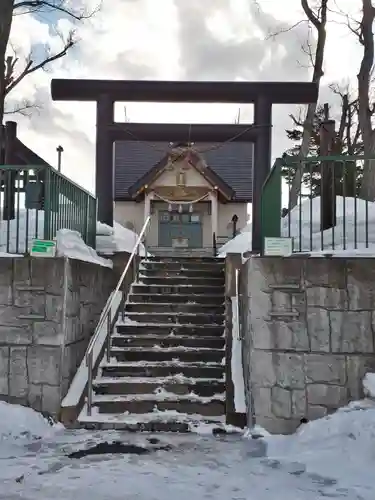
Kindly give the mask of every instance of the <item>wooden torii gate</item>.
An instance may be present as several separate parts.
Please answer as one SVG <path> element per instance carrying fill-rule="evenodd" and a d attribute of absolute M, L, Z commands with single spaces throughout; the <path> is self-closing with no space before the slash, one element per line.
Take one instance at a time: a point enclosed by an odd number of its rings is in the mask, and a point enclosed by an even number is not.
<path fill-rule="evenodd" d="M 128 141 L 133 140 L 173 142 L 212 142 L 241 141 L 254 143 L 254 151 L 252 185 L 252 248 L 255 253 L 260 252 L 262 247 L 261 224 L 261 201 L 262 187 L 270 171 L 271 155 L 272 104 L 306 104 L 316 102 L 318 97 L 318 88 L 314 83 L 292 82 L 197 82 L 175 81 L 149 81 L 62 79 L 53 79 L 51 83 L 52 99 L 56 101 L 96 101 L 96 193 L 98 200 L 98 220 L 113 226 L 114 171 L 113 156 L 113 142 L 118 141 Z M 201 125 L 173 124 L 114 123 L 114 105 L 116 101 L 128 102 L 207 103 L 229 103 L 254 104 L 254 124 L 205 124 Z"/>

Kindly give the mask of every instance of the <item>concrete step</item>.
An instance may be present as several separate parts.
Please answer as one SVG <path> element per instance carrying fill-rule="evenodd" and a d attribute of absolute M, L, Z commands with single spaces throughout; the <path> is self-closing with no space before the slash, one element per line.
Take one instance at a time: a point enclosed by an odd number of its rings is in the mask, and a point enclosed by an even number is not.
<path fill-rule="evenodd" d="M 194 259 L 190 259 L 182 262 L 167 260 L 159 261 L 155 261 L 145 260 L 141 262 L 141 267 L 154 270 L 179 270 L 183 268 L 187 270 L 192 269 L 198 269 L 203 272 L 208 271 L 217 271 L 224 272 L 224 261 L 219 261 L 221 262 L 215 261 L 199 262 Z"/>
<path fill-rule="evenodd" d="M 204 378 L 214 378 L 220 380 L 224 377 L 224 366 L 220 364 L 214 364 L 210 365 L 205 363 L 175 363 L 171 362 L 167 363 L 146 363 L 142 364 L 133 362 L 113 363 L 108 364 L 104 362 L 101 366 L 102 376 L 115 378 L 126 377 L 164 377 L 176 375 L 197 379 Z"/>
<path fill-rule="evenodd" d="M 170 257 L 171 258 L 190 258 L 188 259 L 196 258 L 209 257 L 214 257 L 214 251 L 212 247 L 197 248 L 181 248 L 161 247 L 157 247 L 151 246 L 148 248 L 150 255 L 157 256 L 163 259 Z"/>
<path fill-rule="evenodd" d="M 186 363 L 197 363 L 201 362 L 208 363 L 221 363 L 224 357 L 224 351 L 220 349 L 213 350 L 209 349 L 192 349 L 188 350 L 179 348 L 161 349 L 127 348 L 111 346 L 111 358 L 116 358 L 116 360 L 126 362 L 149 362 L 180 361 Z"/>
<path fill-rule="evenodd" d="M 139 415 L 141 421 L 137 422 L 132 417 L 127 420 L 120 419 L 116 420 L 119 415 L 101 414 L 100 417 L 108 417 L 103 419 L 97 419 L 90 418 L 86 420 L 85 417 L 80 417 L 79 421 L 80 427 L 89 430 L 114 430 L 124 432 L 166 433 L 190 433 L 192 425 L 190 422 L 182 421 L 169 421 L 165 422 L 157 420 L 145 421 L 147 422 L 142 421 L 143 415 Z M 205 423 L 212 424 L 216 424 L 215 420 L 210 419 Z M 222 422 L 218 422 L 217 425 L 220 428 Z"/>
<path fill-rule="evenodd" d="M 154 304 L 167 302 L 170 304 L 182 304 L 186 303 L 197 304 L 207 304 L 220 305 L 225 303 L 224 294 L 209 295 L 203 294 L 166 294 L 154 294 L 130 293 L 128 297 L 128 302 L 133 303 L 154 303 Z"/>
<path fill-rule="evenodd" d="M 154 336 L 182 336 L 180 335 L 188 336 L 192 338 L 197 337 L 199 338 L 208 336 L 212 337 L 223 337 L 224 333 L 224 325 L 182 325 L 178 324 L 172 325 L 165 325 L 157 324 L 153 325 L 135 324 L 128 324 L 116 323 L 116 332 L 119 334 L 140 336 L 138 335 L 147 336 L 149 335 Z"/>
<path fill-rule="evenodd" d="M 174 262 L 190 264 L 191 263 L 219 263 L 224 264 L 224 259 L 222 258 L 210 256 L 197 256 L 193 257 L 181 256 L 164 256 L 166 257 L 158 256 L 149 256 L 141 262 L 158 262 L 163 263 Z"/>
<path fill-rule="evenodd" d="M 190 432 L 199 425 L 206 424 L 213 428 L 223 429 L 225 425 L 225 419 L 224 415 L 212 417 L 205 417 L 197 415 L 188 415 L 174 411 L 154 412 L 150 413 L 133 415 L 121 414 L 96 413 L 91 416 L 87 416 L 87 408 L 85 404 L 78 419 L 80 426 L 86 429 L 99 430 L 114 430 L 132 432 L 148 432 L 152 433 L 163 432 L 187 433 Z"/>
<path fill-rule="evenodd" d="M 204 277 L 208 279 L 220 279 L 224 282 L 225 278 L 224 271 L 221 267 L 217 269 L 210 270 L 193 268 L 186 269 L 183 267 L 178 268 L 180 269 L 160 268 L 155 269 L 151 268 L 142 266 L 140 268 L 140 274 L 143 276 L 161 278 L 169 277 L 170 278 L 178 277 L 185 278 L 199 278 Z"/>
<path fill-rule="evenodd" d="M 160 400 L 153 394 L 139 396 L 138 400 L 134 395 L 127 396 L 107 395 L 95 395 L 93 399 L 93 405 L 97 408 L 99 413 L 115 413 L 119 414 L 127 412 L 131 414 L 141 414 L 150 413 L 156 411 L 177 411 L 189 415 L 215 416 L 222 416 L 225 412 L 225 402 L 221 399 L 208 399 L 202 400 L 198 398 L 196 399 L 190 396 L 174 396 L 173 398 Z"/>
<path fill-rule="evenodd" d="M 128 317 L 128 321 L 146 324 L 154 324 L 152 323 L 168 326 L 168 325 L 173 326 L 177 324 L 184 325 L 224 325 L 224 314 L 206 313 L 184 313 L 170 312 L 164 313 L 160 312 L 150 313 L 144 313 L 126 312 L 125 319 L 125 324 Z"/>
<path fill-rule="evenodd" d="M 225 339 L 222 337 L 203 337 L 179 336 L 145 335 L 132 335 L 116 334 L 112 336 L 112 346 L 121 347 L 144 347 L 144 348 L 157 346 L 163 348 L 179 347 L 200 348 L 223 349 L 225 344 Z"/>
<path fill-rule="evenodd" d="M 134 379 L 130 378 L 122 379 L 115 379 L 101 378 L 94 381 L 93 387 L 96 394 L 109 394 L 113 395 L 130 394 L 154 394 L 161 390 L 167 393 L 177 395 L 187 395 L 193 393 L 198 396 L 207 398 L 219 394 L 225 395 L 225 382 L 214 379 L 208 381 L 202 380 L 196 380 L 194 383 L 190 382 L 183 383 L 171 381 L 167 378 L 143 379 Z"/>
<path fill-rule="evenodd" d="M 200 284 L 189 283 L 175 284 L 161 280 L 162 282 L 154 284 L 150 283 L 137 283 L 132 286 L 132 293 L 139 294 L 152 294 L 174 295 L 179 294 L 192 296 L 197 294 L 201 295 L 204 294 L 208 296 L 215 295 L 222 295 L 224 299 L 224 291 L 225 293 L 224 285 L 220 284 L 210 285 L 200 283 Z"/>
<path fill-rule="evenodd" d="M 147 285 L 157 286 L 167 288 L 171 286 L 186 286 L 191 287 L 199 286 L 210 287 L 216 287 L 224 290 L 225 283 L 224 278 L 220 277 L 209 277 L 207 278 L 202 274 L 196 277 L 182 276 L 162 276 L 158 277 L 150 276 L 146 276 L 140 273 L 139 278 L 139 283 Z"/>
<path fill-rule="evenodd" d="M 128 303 L 125 307 L 126 315 L 128 312 L 143 313 L 173 313 L 218 314 L 224 314 L 225 310 L 224 304 L 219 305 L 207 304 L 197 304 L 186 301 L 186 303 L 169 303 L 164 297 L 165 303 Z"/>

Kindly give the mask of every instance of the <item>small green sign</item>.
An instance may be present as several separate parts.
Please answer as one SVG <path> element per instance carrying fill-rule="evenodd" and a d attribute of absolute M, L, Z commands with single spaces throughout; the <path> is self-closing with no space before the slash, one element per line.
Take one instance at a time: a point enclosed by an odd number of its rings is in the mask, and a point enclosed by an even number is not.
<path fill-rule="evenodd" d="M 56 253 L 56 241 L 46 240 L 34 239 L 32 242 L 31 253 L 30 251 L 31 256 L 40 257 L 55 257 Z"/>

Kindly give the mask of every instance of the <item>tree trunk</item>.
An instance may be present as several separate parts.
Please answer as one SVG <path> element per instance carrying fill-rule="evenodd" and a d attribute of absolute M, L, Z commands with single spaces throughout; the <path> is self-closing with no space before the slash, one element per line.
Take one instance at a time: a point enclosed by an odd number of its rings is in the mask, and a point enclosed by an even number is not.
<path fill-rule="evenodd" d="M 9 40 L 11 27 L 12 23 L 12 16 L 13 12 L 14 0 L 1 0 L 0 3 L 0 123 L 4 122 L 3 121 L 4 112 L 5 90 L 6 83 L 5 80 L 5 74 L 6 52 Z"/>
<path fill-rule="evenodd" d="M 364 154 L 370 156 L 375 154 L 375 133 L 372 127 L 371 119 L 370 100 L 370 88 L 371 74 L 374 61 L 374 40 L 372 28 L 375 16 L 375 10 L 372 4 L 372 0 L 362 0 L 362 17 L 360 27 L 360 41 L 363 46 L 363 57 L 361 63 L 360 70 L 357 77 L 358 81 L 359 125 L 361 130 L 364 148 Z M 375 201 L 375 161 L 366 161 L 364 166 L 360 197 L 370 201 Z"/>
<path fill-rule="evenodd" d="M 317 18 L 309 6 L 308 0 L 301 0 L 301 4 L 308 19 L 316 28 L 318 35 L 317 46 L 315 54 L 315 58 L 313 71 L 312 82 L 320 86 L 320 82 L 323 75 L 323 71 L 324 53 L 326 41 L 327 6 L 329 0 L 321 0 L 320 19 Z M 303 126 L 303 130 L 302 141 L 298 158 L 303 159 L 308 155 L 313 126 L 313 122 L 317 107 L 317 103 L 308 104 L 305 120 Z M 301 161 L 298 166 L 290 188 L 289 203 L 290 209 L 297 205 L 298 200 L 298 196 L 300 192 L 304 168 L 304 163 Z"/>
<path fill-rule="evenodd" d="M 5 101 L 6 87 L 5 74 L 6 52 L 9 40 L 10 32 L 12 23 L 12 19 L 14 0 L 0 0 L 0 164 L 2 164 L 4 160 L 3 154 L 4 148 L 4 131 L 2 126 L 3 122 L 5 107 Z"/>

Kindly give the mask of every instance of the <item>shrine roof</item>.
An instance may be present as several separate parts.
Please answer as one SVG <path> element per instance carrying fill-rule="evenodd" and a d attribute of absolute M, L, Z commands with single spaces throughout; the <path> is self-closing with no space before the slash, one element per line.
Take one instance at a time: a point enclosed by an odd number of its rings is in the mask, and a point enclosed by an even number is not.
<path fill-rule="evenodd" d="M 231 191 L 233 201 L 240 202 L 251 202 L 252 192 L 253 142 L 228 142 L 226 143 L 198 143 L 193 146 L 204 159 L 212 175 L 212 181 L 216 180 L 218 187 L 227 192 Z M 115 143 L 114 159 L 115 167 L 115 201 L 131 201 L 135 189 L 153 173 L 168 155 L 171 151 L 171 144 L 163 142 L 120 141 Z"/>

